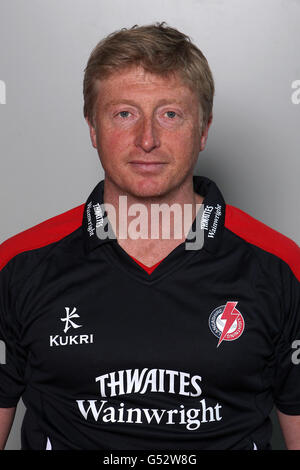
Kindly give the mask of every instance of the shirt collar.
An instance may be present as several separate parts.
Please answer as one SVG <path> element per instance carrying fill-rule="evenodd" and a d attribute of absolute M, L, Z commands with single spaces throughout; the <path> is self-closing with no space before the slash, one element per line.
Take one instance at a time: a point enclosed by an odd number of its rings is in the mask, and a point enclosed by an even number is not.
<path fill-rule="evenodd" d="M 200 228 L 204 237 L 203 243 L 201 247 L 206 251 L 213 252 L 217 250 L 222 238 L 225 220 L 225 209 L 226 205 L 223 197 L 219 189 L 215 183 L 207 177 L 201 176 L 193 176 L 194 191 L 204 197 L 203 204 L 203 211 L 201 211 L 201 218 L 194 219 L 191 229 L 194 232 Z M 85 204 L 82 223 L 83 236 L 86 249 L 90 251 L 106 243 L 117 242 L 103 206 L 104 180 L 101 180 L 92 191 Z M 106 236 L 103 237 L 104 231 Z M 193 241 L 192 237 L 189 241 Z"/>

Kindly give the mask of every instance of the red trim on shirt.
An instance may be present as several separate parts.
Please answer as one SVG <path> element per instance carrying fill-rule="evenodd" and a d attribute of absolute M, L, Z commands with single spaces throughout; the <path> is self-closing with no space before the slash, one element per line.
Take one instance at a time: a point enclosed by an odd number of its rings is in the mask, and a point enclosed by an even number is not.
<path fill-rule="evenodd" d="M 296 277 L 300 280 L 300 248 L 294 241 L 278 232 L 241 210 L 233 206 L 226 204 L 225 227 L 235 233 L 246 241 L 274 254 L 283 260 L 290 266 Z M 81 226 L 85 204 L 82 204 L 63 213 L 46 220 L 4 241 L 0 246 L 0 270 L 6 265 L 8 261 L 18 254 L 25 251 L 42 247 L 59 240 Z M 162 260 L 150 267 L 146 266 L 134 258 L 133 259 L 150 274 L 159 265 Z"/>
<path fill-rule="evenodd" d="M 42 247 L 59 240 L 71 233 L 81 226 L 85 204 L 83 204 L 46 220 L 24 231 L 17 234 L 3 242 L 0 246 L 0 271 L 8 262 L 8 261 L 18 254 L 25 251 Z"/>
<path fill-rule="evenodd" d="M 0 246 L 0 271 L 8 262 L 8 261 L 18 254 L 25 251 L 42 247 L 59 240 L 71 233 L 78 228 L 79 228 L 82 222 L 83 213 L 85 204 L 83 204 L 68 211 L 53 217 L 24 231 L 17 234 L 3 242 Z M 132 257 L 136 262 L 150 274 L 152 273 L 162 260 L 150 267 L 145 265 L 136 259 Z"/>
<path fill-rule="evenodd" d="M 225 227 L 227 228 L 246 241 L 259 247 L 279 257 L 288 264 L 299 281 L 300 279 L 300 247 L 291 239 L 249 215 L 245 212 L 233 206 L 226 204 L 225 223 Z"/>
<path fill-rule="evenodd" d="M 132 256 L 130 254 L 130 257 L 146 271 L 147 271 L 148 274 L 151 274 L 157 266 L 161 263 L 164 258 L 155 264 L 151 266 L 152 267 L 147 266 L 136 259 Z"/>

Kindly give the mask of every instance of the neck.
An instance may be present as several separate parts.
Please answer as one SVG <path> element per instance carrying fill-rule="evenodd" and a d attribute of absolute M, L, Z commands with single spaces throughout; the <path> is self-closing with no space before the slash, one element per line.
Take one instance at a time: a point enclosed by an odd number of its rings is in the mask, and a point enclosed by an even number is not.
<path fill-rule="evenodd" d="M 159 261 L 185 240 L 188 232 L 203 200 L 202 196 L 194 192 L 192 175 L 183 184 L 164 195 L 152 197 L 139 197 L 118 187 L 107 177 L 104 181 L 104 204 L 106 208 L 110 205 L 114 208 L 116 217 L 111 216 L 108 209 L 108 217 L 119 244 L 126 252 L 146 265 L 151 266 Z M 159 215 L 158 206 L 163 205 L 165 210 Z M 132 204 L 139 204 L 135 211 Z"/>

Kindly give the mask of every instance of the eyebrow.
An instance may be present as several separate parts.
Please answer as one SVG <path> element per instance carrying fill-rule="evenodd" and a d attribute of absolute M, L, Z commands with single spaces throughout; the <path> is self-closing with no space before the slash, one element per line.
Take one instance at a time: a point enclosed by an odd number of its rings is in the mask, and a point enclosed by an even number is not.
<path fill-rule="evenodd" d="M 121 104 L 130 104 L 130 105 L 139 107 L 139 105 L 132 100 L 126 99 L 125 98 L 117 101 L 112 100 L 105 104 L 105 110 L 111 106 Z M 168 104 L 172 104 L 183 105 L 182 101 L 178 100 L 174 99 L 162 99 L 158 101 L 157 106 L 157 107 L 163 105 Z"/>

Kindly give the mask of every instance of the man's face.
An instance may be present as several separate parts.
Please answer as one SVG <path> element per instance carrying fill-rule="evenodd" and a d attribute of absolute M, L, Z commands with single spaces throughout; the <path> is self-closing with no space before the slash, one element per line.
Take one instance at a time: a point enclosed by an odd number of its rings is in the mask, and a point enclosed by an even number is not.
<path fill-rule="evenodd" d="M 148 197 L 163 196 L 182 185 L 193 173 L 199 151 L 204 150 L 209 124 L 201 135 L 202 113 L 197 95 L 184 84 L 178 75 L 166 78 L 146 72 L 142 67 L 131 67 L 114 73 L 106 79 L 97 82 L 98 93 L 95 108 L 94 128 L 88 121 L 93 146 L 97 149 L 107 179 L 123 191 L 136 197 Z"/>

